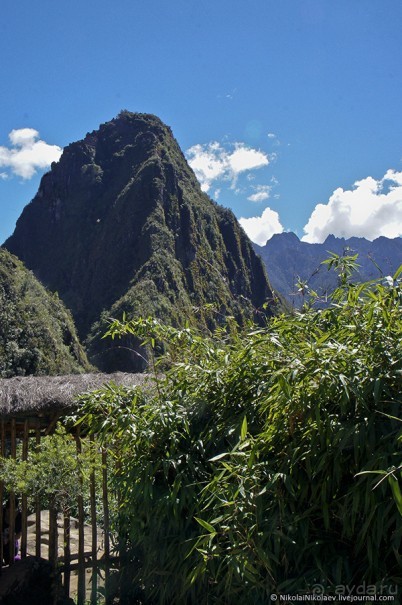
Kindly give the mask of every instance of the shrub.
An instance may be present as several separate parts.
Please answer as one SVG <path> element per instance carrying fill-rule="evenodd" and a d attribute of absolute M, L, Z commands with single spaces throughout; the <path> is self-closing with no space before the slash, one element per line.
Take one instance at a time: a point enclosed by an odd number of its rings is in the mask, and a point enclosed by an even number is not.
<path fill-rule="evenodd" d="M 13 491 L 17 494 L 24 494 L 28 496 L 28 510 L 34 510 L 37 499 L 43 511 L 51 506 L 62 512 L 77 516 L 78 512 L 77 507 L 78 496 L 83 496 L 85 513 L 88 518 L 90 512 L 89 489 L 91 473 L 94 473 L 98 486 L 97 492 L 98 498 L 97 508 L 99 512 L 98 520 L 99 524 L 103 522 L 101 500 L 102 494 L 101 481 L 102 469 L 100 457 L 96 444 L 87 439 L 82 440 L 82 453 L 77 453 L 76 443 L 72 435 L 68 434 L 62 426 L 58 426 L 54 434 L 42 438 L 39 446 L 29 447 L 27 459 L 23 461 L 21 444 L 17 450 L 17 455 L 15 459 L 10 457 L 0 458 L 0 478 L 7 492 Z"/>
<path fill-rule="evenodd" d="M 400 583 L 400 552 L 402 520 L 386 481 L 373 490 L 376 480 L 359 472 L 394 468 L 393 479 L 400 480 L 398 445 L 401 373 L 402 291 L 398 276 L 354 287 L 345 271 L 328 309 L 307 308 L 302 312 L 275 318 L 264 328 L 253 328 L 241 334 L 233 323 L 207 337 L 190 328 L 174 329 L 151 319 L 112 324 L 109 336 L 133 334 L 142 338 L 146 346 L 158 347 L 164 341 L 164 376 L 155 375 L 154 391 L 109 389 L 84 397 L 80 420 L 119 456 L 120 461 L 113 479 L 121 498 L 117 522 L 127 549 L 126 574 L 132 581 L 131 602 L 152 603 L 263 604 L 271 593 L 311 592 L 317 583 L 330 593 L 338 585 Z"/>

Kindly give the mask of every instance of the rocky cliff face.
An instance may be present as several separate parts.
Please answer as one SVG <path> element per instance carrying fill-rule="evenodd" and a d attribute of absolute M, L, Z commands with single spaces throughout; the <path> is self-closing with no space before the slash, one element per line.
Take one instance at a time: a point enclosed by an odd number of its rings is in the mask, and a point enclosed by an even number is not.
<path fill-rule="evenodd" d="M 353 237 L 348 239 L 335 237 L 330 234 L 323 244 L 310 244 L 302 241 L 293 233 L 284 233 L 275 235 L 263 246 L 254 245 L 255 250 L 264 259 L 272 287 L 296 307 L 302 305 L 302 298 L 297 292 L 296 283 L 298 279 L 308 282 L 308 286 L 324 297 L 336 287 L 337 283 L 336 275 L 332 272 L 328 272 L 327 267 L 319 264 L 329 257 L 330 252 L 341 255 L 346 254 L 351 255 L 358 254 L 358 271 L 354 277 L 355 281 L 366 281 L 389 275 L 393 275 L 402 263 L 402 238 L 391 239 L 384 237 L 380 237 L 371 242 L 364 238 Z"/>
<path fill-rule="evenodd" d="M 4 249 L 0 249 L 0 377 L 5 378 L 21 375 L 62 374 L 82 372 L 90 368 L 83 349 L 79 342 L 71 315 L 57 296 L 49 293 L 23 265 L 20 261 Z"/>
<path fill-rule="evenodd" d="M 194 317 L 194 307 L 199 308 L 197 322 L 208 322 L 202 309 L 205 303 L 213 303 L 218 313 L 235 315 L 239 321 L 251 316 L 271 295 L 263 265 L 231 212 L 216 205 L 203 193 L 169 128 L 155 116 L 125 112 L 65 149 L 60 160 L 42 180 L 37 195 L 24 210 L 13 233 L 4 246 L 18 256 L 50 290 L 55 290 L 72 312 L 81 338 L 90 337 L 94 354 L 98 355 L 98 337 L 108 316 L 121 317 L 123 310 L 129 315 L 155 315 L 177 324 Z M 105 369 L 116 369 L 112 362 L 99 363 Z"/>

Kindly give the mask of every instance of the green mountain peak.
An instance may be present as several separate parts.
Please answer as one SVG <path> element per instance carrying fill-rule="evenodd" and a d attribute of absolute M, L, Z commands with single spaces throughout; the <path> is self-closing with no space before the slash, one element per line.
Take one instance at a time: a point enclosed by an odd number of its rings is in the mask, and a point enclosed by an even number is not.
<path fill-rule="evenodd" d="M 60 159 L 42 179 L 38 192 L 19 219 L 14 233 L 4 245 L 23 261 L 48 288 L 56 290 L 72 312 L 81 338 L 89 338 L 94 362 L 104 369 L 138 369 L 138 358 L 124 353 L 108 353 L 99 339 L 108 317 L 120 317 L 124 311 L 130 316 L 154 315 L 179 326 L 184 321 L 218 323 L 220 315 L 234 315 L 240 322 L 251 317 L 272 296 L 263 265 L 232 212 L 217 205 L 203 192 L 169 128 L 154 115 L 123 112 L 81 140 L 66 147 Z M 215 319 L 205 318 L 202 309 L 207 302 L 216 307 Z M 201 309 L 196 317 L 193 308 Z"/>

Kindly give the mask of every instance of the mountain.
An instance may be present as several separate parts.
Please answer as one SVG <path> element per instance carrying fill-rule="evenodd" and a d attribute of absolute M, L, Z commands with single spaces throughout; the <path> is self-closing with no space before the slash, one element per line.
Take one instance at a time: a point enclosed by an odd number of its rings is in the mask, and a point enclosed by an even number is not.
<path fill-rule="evenodd" d="M 71 315 L 57 296 L 49 293 L 23 265 L 20 261 L 4 249 L 0 249 L 0 378 L 7 378 L 12 376 L 32 374 L 62 374 L 82 372 L 90 368 L 83 349 L 79 342 Z"/>
<path fill-rule="evenodd" d="M 263 265 L 232 212 L 217 205 L 202 191 L 169 128 L 153 115 L 122 111 L 118 117 L 102 125 L 83 139 L 66 147 L 60 159 L 42 179 L 38 192 L 19 218 L 14 234 L 4 243 L 5 247 L 20 258 L 50 290 L 56 291 L 73 314 L 80 337 L 88 340 L 94 362 L 104 370 L 121 369 L 138 369 L 139 358 L 100 340 L 110 317 L 154 315 L 179 326 L 187 320 L 211 327 L 218 324 L 221 316 L 232 314 L 240 321 L 250 318 L 272 295 Z M 207 303 L 214 304 L 215 313 L 204 310 Z"/>
<path fill-rule="evenodd" d="M 297 293 L 296 283 L 298 279 L 308 282 L 308 286 L 325 298 L 337 285 L 337 278 L 333 271 L 328 272 L 327 267 L 319 264 L 329 257 L 331 252 L 341 255 L 346 254 L 351 255 L 358 254 L 357 262 L 360 266 L 355 276 L 356 281 L 366 281 L 393 274 L 402 263 L 402 238 L 390 239 L 383 236 L 371 241 L 364 238 L 353 237 L 348 239 L 335 237 L 330 234 L 323 244 L 312 244 L 301 241 L 294 233 L 286 232 L 274 236 L 262 247 L 254 243 L 254 248 L 264 261 L 272 287 L 296 307 L 302 305 L 302 296 Z"/>

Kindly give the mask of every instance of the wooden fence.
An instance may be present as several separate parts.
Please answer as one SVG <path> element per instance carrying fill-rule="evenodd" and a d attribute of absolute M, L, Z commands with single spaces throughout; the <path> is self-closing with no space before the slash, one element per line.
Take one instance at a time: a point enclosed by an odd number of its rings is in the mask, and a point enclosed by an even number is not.
<path fill-rule="evenodd" d="M 118 565 L 118 557 L 111 554 L 111 539 L 109 523 L 109 501 L 106 452 L 102 450 L 99 454 L 102 464 L 102 495 L 96 493 L 95 471 L 91 470 L 89 494 L 90 511 L 89 522 L 85 523 L 84 512 L 84 499 L 82 493 L 78 496 L 77 506 L 78 514 L 76 519 L 72 519 L 69 514 L 61 514 L 50 504 L 48 514 L 43 511 L 38 497 L 28 506 L 27 495 L 22 495 L 18 510 L 14 492 L 6 494 L 2 482 L 0 482 L 0 503 L 7 499 L 9 511 L 0 505 L 0 573 L 5 560 L 11 565 L 17 564 L 15 560 L 16 518 L 17 510 L 21 522 L 20 555 L 22 559 L 32 556 L 48 559 L 56 571 L 61 574 L 65 596 L 76 595 L 78 605 L 83 605 L 88 599 L 92 604 L 99 603 L 98 589 L 101 582 L 105 603 L 110 602 L 110 570 Z M 43 437 L 50 434 L 54 430 L 57 418 L 45 427 L 40 417 L 15 418 L 0 420 L 0 453 L 2 457 L 17 458 L 17 442 L 21 448 L 21 460 L 27 460 L 29 448 L 39 446 Z M 74 432 L 77 454 L 81 454 L 83 441 L 78 432 Z M 102 531 L 98 527 L 97 520 L 101 512 L 103 519 Z M 72 548 L 72 531 L 79 534 Z M 8 524 L 8 538 L 5 539 L 4 524 Z M 101 511 L 97 510 L 98 501 L 101 501 Z M 93 436 L 84 438 L 93 440 Z M 83 478 L 77 477 L 78 482 Z"/>

